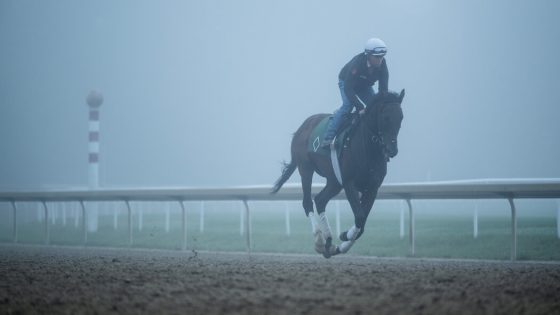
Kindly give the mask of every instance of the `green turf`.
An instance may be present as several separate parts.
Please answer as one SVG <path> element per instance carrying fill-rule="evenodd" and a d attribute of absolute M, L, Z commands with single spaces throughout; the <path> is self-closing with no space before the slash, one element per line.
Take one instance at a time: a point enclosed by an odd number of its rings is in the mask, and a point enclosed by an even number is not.
<path fill-rule="evenodd" d="M 415 257 L 492 259 L 509 260 L 511 251 L 511 220 L 508 213 L 498 216 L 479 216 L 479 237 L 473 238 L 473 216 L 467 214 L 459 215 L 446 213 L 424 213 L 418 210 L 415 215 Z M 284 206 L 255 203 L 251 206 L 252 252 L 314 253 L 310 226 L 302 211 L 295 206 L 290 212 L 291 234 L 287 236 Z M 200 232 L 200 217 L 198 208 L 193 206 L 187 210 L 187 250 L 246 251 L 246 235 L 240 234 L 241 207 L 228 204 L 208 203 L 206 207 L 204 231 Z M 351 253 L 387 257 L 405 257 L 411 255 L 408 231 L 408 216 L 405 215 L 405 234 L 402 240 L 399 234 L 399 211 L 382 210 L 372 213 L 368 219 L 364 236 L 351 248 Z M 531 216 L 525 215 L 518 218 L 518 260 L 560 260 L 560 241 L 556 234 L 556 218 L 552 216 Z M 146 248 L 182 249 L 182 218 L 180 209 L 176 206 L 170 213 L 170 232 L 165 232 L 165 213 L 161 212 L 145 212 L 141 231 L 138 222 L 138 211 L 133 211 L 132 223 L 133 247 Z M 128 247 L 127 212 L 120 208 L 118 218 L 118 229 L 113 228 L 113 214 L 99 216 L 99 231 L 87 233 L 87 246 L 99 246 Z M 55 224 L 49 224 L 50 244 L 82 246 L 84 237 L 80 218 L 76 227 L 71 217 L 64 226 L 59 218 Z M 45 223 L 30 219 L 28 214 L 26 220 L 18 219 L 18 243 L 44 244 Z M 12 212 L 4 209 L 0 216 L 0 242 L 12 242 Z M 353 217 L 345 207 L 341 212 L 341 225 L 342 231 L 353 223 Z M 332 230 L 336 233 L 334 209 L 330 208 L 328 212 Z"/>

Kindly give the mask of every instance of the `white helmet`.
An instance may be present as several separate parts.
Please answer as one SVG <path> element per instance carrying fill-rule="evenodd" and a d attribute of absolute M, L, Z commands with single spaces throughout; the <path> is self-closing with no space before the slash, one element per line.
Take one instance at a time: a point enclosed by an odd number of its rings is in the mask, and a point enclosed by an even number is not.
<path fill-rule="evenodd" d="M 385 43 L 380 39 L 378 38 L 371 38 L 366 42 L 365 47 L 365 55 L 383 56 L 386 54 L 387 50 Z"/>

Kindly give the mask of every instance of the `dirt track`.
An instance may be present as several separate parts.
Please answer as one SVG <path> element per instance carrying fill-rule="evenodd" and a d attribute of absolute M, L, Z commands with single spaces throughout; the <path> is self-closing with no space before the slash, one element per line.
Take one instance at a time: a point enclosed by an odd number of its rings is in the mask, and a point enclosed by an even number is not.
<path fill-rule="evenodd" d="M 560 264 L 513 263 L 400 259 L 381 259 L 345 256 L 338 256 L 327 260 L 318 256 L 297 256 L 226 254 L 139 250 L 90 249 L 0 245 L 0 314 L 90 313 L 95 314 L 119 313 L 123 314 L 154 313 L 183 314 L 461 314 L 560 314 Z"/>

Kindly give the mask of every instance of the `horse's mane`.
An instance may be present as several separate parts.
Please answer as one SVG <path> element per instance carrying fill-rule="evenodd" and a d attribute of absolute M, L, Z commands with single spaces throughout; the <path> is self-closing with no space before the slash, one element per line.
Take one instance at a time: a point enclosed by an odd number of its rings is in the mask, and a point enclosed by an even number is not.
<path fill-rule="evenodd" d="M 394 91 L 390 91 L 387 93 L 383 93 L 379 96 L 381 97 L 376 97 L 373 104 L 381 103 L 400 103 L 400 94 Z"/>

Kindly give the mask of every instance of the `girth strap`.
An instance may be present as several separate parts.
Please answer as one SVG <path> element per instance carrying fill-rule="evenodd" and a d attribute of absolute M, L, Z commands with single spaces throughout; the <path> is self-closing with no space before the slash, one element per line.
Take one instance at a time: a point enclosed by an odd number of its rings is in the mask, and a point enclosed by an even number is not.
<path fill-rule="evenodd" d="M 335 146 L 336 136 L 333 140 L 330 145 L 331 155 L 331 161 L 334 172 L 337 179 L 340 185 L 342 185 L 342 181 L 340 168 L 339 164 L 338 157 Z"/>

